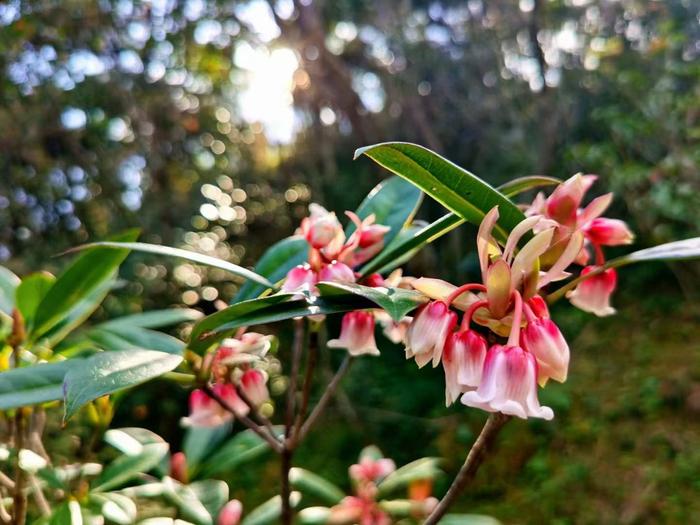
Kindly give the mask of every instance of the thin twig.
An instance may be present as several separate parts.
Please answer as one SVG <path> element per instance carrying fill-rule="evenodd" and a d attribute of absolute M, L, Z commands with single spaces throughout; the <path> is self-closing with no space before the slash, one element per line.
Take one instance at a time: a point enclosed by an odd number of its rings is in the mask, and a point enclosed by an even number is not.
<path fill-rule="evenodd" d="M 489 417 L 476 441 L 469 452 L 467 457 L 459 472 L 453 481 L 447 492 L 426 520 L 423 525 L 435 525 L 439 522 L 461 492 L 474 477 L 485 457 L 487 451 L 495 439 L 499 431 L 502 427 L 511 417 L 500 413 L 493 413 Z"/>
<path fill-rule="evenodd" d="M 281 444 L 283 443 L 279 440 L 276 432 L 270 420 L 265 416 L 259 410 L 243 390 L 239 384 L 236 388 L 237 393 L 243 402 L 247 405 L 254 417 L 257 423 L 264 425 L 270 434 Z"/>
<path fill-rule="evenodd" d="M 302 426 L 299 435 L 298 440 L 300 441 L 304 439 L 316 421 L 320 416 L 335 393 L 341 381 L 349 369 L 353 361 L 353 357 L 347 354 L 340 366 L 316 405 L 307 419 Z"/>
<path fill-rule="evenodd" d="M 0 486 L 2 486 L 10 490 L 14 489 L 15 485 L 14 481 L 8 476 L 2 472 L 0 472 Z"/>
<path fill-rule="evenodd" d="M 297 413 L 293 435 L 294 446 L 298 445 L 300 436 L 300 432 L 302 424 L 307 414 L 311 388 L 313 381 L 313 377 L 318 357 L 318 331 L 312 331 L 310 337 L 305 374 L 302 390 L 302 401 L 300 409 Z"/>
<path fill-rule="evenodd" d="M 19 456 L 22 450 L 25 446 L 25 439 L 27 431 L 27 421 L 24 407 L 17 407 L 14 419 L 14 446 L 17 453 L 17 457 L 15 471 L 15 484 L 13 494 L 13 521 L 14 525 L 24 525 L 26 521 L 27 505 L 27 497 L 25 491 L 26 474 L 20 466 Z M 12 313 L 13 324 L 12 331 L 9 342 L 12 348 L 13 364 L 14 368 L 19 368 L 21 359 L 21 346 L 25 338 L 24 321 L 19 309 L 14 309 Z"/>
<path fill-rule="evenodd" d="M 281 496 L 282 500 L 281 521 L 283 525 L 292 525 L 293 515 L 290 499 L 290 490 L 289 473 L 291 468 L 294 449 L 294 440 L 292 435 L 294 420 L 296 389 L 299 370 L 304 341 L 304 318 L 296 318 L 294 322 L 294 337 L 292 349 L 292 362 L 287 393 L 287 401 L 285 419 L 285 439 L 281 454 Z"/>
<path fill-rule="evenodd" d="M 221 397 L 207 385 L 203 385 L 202 389 L 208 396 L 214 400 L 227 411 L 234 415 L 234 417 L 268 443 L 273 450 L 278 453 L 282 453 L 282 447 L 280 443 L 274 436 L 269 434 L 266 429 L 260 426 L 248 417 L 237 412 Z"/>
<path fill-rule="evenodd" d="M 37 506 L 39 510 L 43 516 L 51 516 L 51 509 L 49 504 L 44 494 L 36 476 L 30 475 L 29 479 L 33 495 Z"/>

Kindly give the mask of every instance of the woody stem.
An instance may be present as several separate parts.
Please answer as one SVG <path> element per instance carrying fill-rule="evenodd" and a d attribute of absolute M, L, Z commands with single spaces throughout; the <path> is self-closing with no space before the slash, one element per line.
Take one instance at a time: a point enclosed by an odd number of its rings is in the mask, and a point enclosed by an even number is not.
<path fill-rule="evenodd" d="M 445 495 L 425 521 L 423 525 L 434 525 L 440 522 L 440 521 L 462 491 L 475 476 L 486 455 L 487 451 L 494 441 L 498 433 L 503 426 L 511 417 L 500 413 L 493 413 L 489 417 L 476 441 L 470 450 L 465 461 Z"/>

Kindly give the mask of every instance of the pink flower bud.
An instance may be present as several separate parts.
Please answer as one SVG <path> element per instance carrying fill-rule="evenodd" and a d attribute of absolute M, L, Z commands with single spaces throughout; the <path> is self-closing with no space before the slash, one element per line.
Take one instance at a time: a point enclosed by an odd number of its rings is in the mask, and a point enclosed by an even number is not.
<path fill-rule="evenodd" d="M 487 351 L 486 342 L 483 337 L 473 330 L 466 330 L 450 334 L 447 339 L 442 358 L 443 367 L 445 372 L 446 392 L 446 407 L 455 402 L 461 393 L 480 385 L 485 358 Z"/>
<path fill-rule="evenodd" d="M 265 373 L 257 369 L 250 369 L 245 371 L 241 377 L 241 389 L 245 395 L 251 402 L 254 406 L 258 407 L 269 400 L 269 394 L 266 383 L 268 381 Z"/>
<path fill-rule="evenodd" d="M 544 298 L 538 295 L 535 295 L 526 302 L 534 314 L 538 319 L 547 319 L 550 317 L 548 307 Z"/>
<path fill-rule="evenodd" d="M 379 355 L 379 351 L 377 347 L 374 334 L 375 322 L 374 316 L 369 312 L 361 311 L 347 312 L 343 317 L 341 328 L 341 332 L 339 338 L 328 341 L 327 346 L 331 348 L 340 348 L 347 349 L 351 356 L 367 355 Z"/>
<path fill-rule="evenodd" d="M 316 274 L 309 265 L 299 265 L 289 271 L 281 290 L 288 292 L 297 291 L 311 291 L 314 289 L 318 279 Z"/>
<path fill-rule="evenodd" d="M 342 228 L 335 214 L 316 204 L 311 204 L 310 209 L 311 215 L 303 220 L 301 226 L 301 232 L 307 241 L 313 248 L 318 249 L 324 248 L 338 237 L 343 234 Z"/>
<path fill-rule="evenodd" d="M 624 221 L 606 218 L 596 218 L 589 223 L 585 230 L 585 235 L 592 243 L 607 246 L 614 246 L 631 244 L 634 239 L 634 235 L 630 230 Z"/>
<path fill-rule="evenodd" d="M 186 458 L 184 452 L 179 452 L 172 454 L 170 460 L 170 477 L 184 484 L 188 483 L 188 471 Z"/>
<path fill-rule="evenodd" d="M 578 209 L 588 188 L 595 181 L 595 177 L 577 174 L 560 184 L 548 198 L 546 204 L 546 216 L 568 227 L 576 223 Z"/>
<path fill-rule="evenodd" d="M 351 466 L 349 470 L 350 477 L 356 482 L 375 482 L 385 477 L 394 471 L 396 468 L 394 461 L 386 458 L 381 458 L 376 460 L 368 457 L 363 457 L 359 463 Z"/>
<path fill-rule="evenodd" d="M 616 310 L 610 305 L 610 298 L 616 287 L 617 281 L 617 273 L 615 269 L 610 268 L 597 275 L 588 278 L 579 283 L 575 289 L 567 293 L 567 296 L 573 305 L 582 310 L 596 315 L 600 317 L 608 316 L 614 314 Z M 597 266 L 587 266 L 581 272 L 581 276 L 585 276 L 595 270 Z"/>
<path fill-rule="evenodd" d="M 457 322 L 457 314 L 451 311 L 448 305 L 442 301 L 432 301 L 419 309 L 408 329 L 406 336 L 406 358 L 415 357 L 417 365 L 421 368 L 432 360 L 433 367 L 437 366 L 440 362 L 444 346 L 448 336 L 454 329 Z"/>
<path fill-rule="evenodd" d="M 570 353 L 568 345 L 556 324 L 550 319 L 537 319 L 529 322 L 526 328 L 521 331 L 523 347 L 534 355 L 538 364 L 538 381 L 543 386 L 549 378 L 564 383 L 567 378 Z"/>
<path fill-rule="evenodd" d="M 378 273 L 372 273 L 364 278 L 362 282 L 363 285 L 371 287 L 381 287 L 386 285 L 384 278 Z"/>
<path fill-rule="evenodd" d="M 239 525 L 243 509 L 241 502 L 234 499 L 225 504 L 223 508 L 220 511 L 217 520 L 217 525 Z"/>
<path fill-rule="evenodd" d="M 208 427 L 215 426 L 219 426 L 232 420 L 233 416 L 230 411 L 226 410 L 219 402 L 211 398 L 207 393 L 202 390 L 197 389 L 191 392 L 189 400 L 190 414 L 184 421 L 187 425 Z M 211 389 L 224 403 L 238 414 L 247 414 L 248 408 L 238 396 L 232 384 L 215 384 Z"/>
<path fill-rule="evenodd" d="M 319 273 L 319 281 L 326 281 L 344 283 L 355 283 L 355 275 L 351 268 L 344 263 L 336 261 L 324 266 Z"/>
<path fill-rule="evenodd" d="M 390 231 L 390 227 L 378 224 L 370 224 L 362 227 L 359 238 L 359 247 L 364 248 L 379 243 L 383 243 L 383 239 L 386 233 Z"/>
<path fill-rule="evenodd" d="M 529 417 L 535 417 L 550 420 L 554 415 L 550 407 L 540 406 L 537 394 L 537 364 L 534 355 L 517 346 L 511 346 L 493 345 L 487 353 L 481 383 L 476 391 L 467 392 L 461 397 L 462 404 L 492 412 L 499 412 L 525 419 Z"/>

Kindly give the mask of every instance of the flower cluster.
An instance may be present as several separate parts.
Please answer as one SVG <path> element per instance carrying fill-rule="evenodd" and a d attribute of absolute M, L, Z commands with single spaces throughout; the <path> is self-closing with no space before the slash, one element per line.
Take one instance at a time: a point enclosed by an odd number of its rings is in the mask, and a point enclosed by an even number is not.
<path fill-rule="evenodd" d="M 604 263 L 601 247 L 630 243 L 633 237 L 624 222 L 600 217 L 612 200 L 610 194 L 594 199 L 586 208 L 580 208 L 583 197 L 596 177 L 577 175 L 562 184 L 547 198 L 540 194 L 526 212 L 527 218 L 515 227 L 502 248 L 492 234 L 499 218 L 498 207 L 494 208 L 484 217 L 477 236 L 477 245 L 482 281 L 457 287 L 436 279 L 417 279 L 412 286 L 434 300 L 418 309 L 406 333 L 406 357 L 415 359 L 420 368 L 430 362 L 435 367 L 442 362 L 446 384 L 446 404 L 450 405 L 458 399 L 465 405 L 524 418 L 531 417 L 551 419 L 554 411 L 538 402 L 537 384 L 544 386 L 550 378 L 564 383 L 568 373 L 569 347 L 560 330 L 551 318 L 541 292 L 549 283 L 565 279 L 571 275 L 566 270 L 574 263 L 586 265 L 590 249 L 595 253 L 597 266 Z M 614 313 L 608 301 L 615 287 L 616 275 L 611 269 L 584 280 L 568 295 L 571 302 L 579 308 L 600 315 Z M 581 273 L 582 277 L 595 270 L 596 266 L 586 266 Z M 532 237 L 520 250 L 518 246 L 527 234 Z M 464 311 L 460 323 L 458 310 Z"/>
<path fill-rule="evenodd" d="M 252 407 L 258 408 L 270 399 L 267 385 L 268 375 L 265 369 L 267 365 L 266 356 L 271 347 L 271 337 L 252 332 L 239 334 L 236 338 L 225 339 L 215 352 L 207 356 L 202 363 L 202 367 L 211 379 L 210 393 L 201 389 L 195 389 L 190 395 L 189 404 L 190 414 L 183 421 L 186 425 L 211 427 L 230 422 L 234 416 L 246 416 Z"/>
<path fill-rule="evenodd" d="M 354 213 L 349 211 L 345 212 L 355 225 L 355 230 L 347 237 L 336 215 L 317 204 L 310 204 L 310 216 L 304 218 L 297 233 L 303 236 L 310 246 L 307 263 L 297 266 L 289 271 L 282 287 L 283 291 L 314 291 L 316 283 L 323 281 L 344 282 L 354 283 L 357 279 L 353 269 L 376 255 L 384 247 L 384 236 L 391 228 L 375 223 L 374 213 L 362 220 Z"/>
<path fill-rule="evenodd" d="M 623 220 L 601 217 L 612 202 L 612 192 L 593 199 L 587 206 L 581 207 L 585 195 L 597 178 L 595 175 L 585 175 L 577 174 L 558 186 L 548 198 L 540 192 L 525 212 L 528 217 L 542 217 L 549 220 L 545 224 L 555 225 L 555 229 L 550 249 L 545 252 L 540 259 L 540 263 L 545 268 L 554 262 L 566 245 L 573 234 L 579 231 L 583 236 L 584 242 L 574 262 L 583 266 L 582 275 L 587 275 L 605 263 L 603 246 L 615 246 L 631 244 L 635 237 Z M 611 268 L 585 280 L 574 290 L 568 293 L 568 297 L 573 305 L 582 310 L 601 316 L 611 315 L 616 312 L 610 305 L 610 297 L 616 287 L 617 274 L 615 269 Z M 588 265 L 592 255 L 595 259 L 595 264 Z"/>
<path fill-rule="evenodd" d="M 395 522 L 391 515 L 378 499 L 380 483 L 397 469 L 393 460 L 382 457 L 381 452 L 375 447 L 371 446 L 363 450 L 358 463 L 353 465 L 349 469 L 349 474 L 353 484 L 354 495 L 345 497 L 340 503 L 330 509 L 330 514 L 326 523 L 334 525 L 347 525 L 351 524 L 368 525 L 390 525 Z M 409 486 L 409 513 L 416 518 L 424 518 L 430 513 L 437 503 L 436 499 L 430 495 L 432 490 L 432 479 L 416 479 Z"/>

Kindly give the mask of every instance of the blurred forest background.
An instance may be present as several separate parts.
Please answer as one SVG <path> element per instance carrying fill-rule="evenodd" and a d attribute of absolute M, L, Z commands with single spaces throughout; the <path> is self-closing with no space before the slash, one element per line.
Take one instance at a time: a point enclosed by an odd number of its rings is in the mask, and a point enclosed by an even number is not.
<path fill-rule="evenodd" d="M 387 175 L 365 160 L 351 161 L 354 148 L 381 141 L 404 140 L 423 144 L 494 184 L 523 175 L 544 174 L 565 178 L 578 171 L 600 174 L 595 192 L 616 191 L 613 216 L 626 219 L 637 233 L 637 248 L 700 234 L 700 4 L 695 0 L 504 0 L 432 1 L 348 0 L 154 1 L 13 0 L 0 3 L 0 261 L 18 273 L 61 267 L 62 259 L 51 257 L 72 246 L 132 227 L 142 228 L 142 241 L 181 246 L 250 266 L 269 244 L 292 233 L 312 200 L 336 210 L 354 209 L 367 191 Z M 492 514 L 507 523 L 687 523 L 700 519 L 700 314 L 698 265 L 655 265 L 621 271 L 618 316 L 599 320 L 561 307 L 564 331 L 573 344 L 570 382 L 548 387 L 540 397 L 558 413 L 554 423 L 516 423 L 506 431 L 497 456 L 487 464 L 460 509 Z M 299 454 L 299 463 L 340 482 L 362 446 L 374 442 L 400 463 L 428 454 L 442 455 L 450 473 L 459 465 L 484 415 L 464 408 L 443 409 L 440 370 L 418 373 L 399 348 L 386 346 L 380 359 L 363 359 L 352 372 L 324 430 Z M 219 271 L 134 254 L 122 269 L 125 284 L 104 303 L 100 317 L 183 303 L 210 312 L 233 296 L 238 286 Z M 158 384 L 124 400 L 117 417 L 120 424 L 149 426 L 177 443 L 182 433 L 177 421 L 185 410 L 186 391 Z M 461 279 L 474 270 L 470 228 L 462 228 L 427 249 L 410 264 L 407 273 Z M 273 493 L 274 468 L 267 463 L 234 475 L 232 484 L 247 505 Z M 441 207 L 426 201 L 421 218 L 437 218 Z"/>

